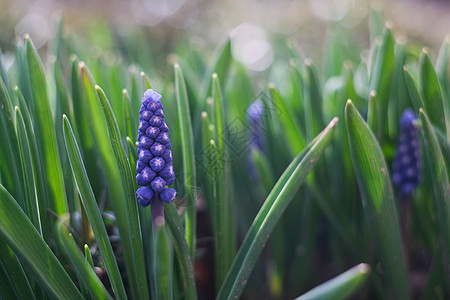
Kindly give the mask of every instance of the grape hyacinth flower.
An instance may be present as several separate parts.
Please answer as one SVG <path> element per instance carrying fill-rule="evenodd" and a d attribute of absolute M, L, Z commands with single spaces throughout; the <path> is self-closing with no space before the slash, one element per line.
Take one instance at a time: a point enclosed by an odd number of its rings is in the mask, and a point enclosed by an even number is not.
<path fill-rule="evenodd" d="M 144 207 L 151 205 L 152 221 L 153 225 L 159 225 L 164 223 L 164 207 L 163 202 L 172 203 L 176 196 L 175 189 L 166 187 L 173 184 L 175 180 L 175 176 L 172 163 L 172 158 L 171 145 L 168 134 L 168 128 L 164 120 L 163 107 L 160 100 L 162 96 L 150 88 L 144 94 L 142 105 L 140 109 L 138 141 L 138 159 L 136 165 L 137 176 L 136 177 L 137 184 L 141 187 L 136 192 L 140 205 Z"/>
<path fill-rule="evenodd" d="M 249 136 L 250 142 L 249 147 L 250 153 L 249 151 L 248 165 L 251 179 L 254 181 L 259 181 L 259 175 L 254 164 L 252 159 L 252 155 L 253 151 L 263 151 L 263 119 L 264 103 L 260 98 L 251 103 L 247 110 L 246 114 L 249 127 Z"/>
<path fill-rule="evenodd" d="M 411 109 L 406 109 L 403 113 L 400 122 L 400 128 L 399 139 L 396 153 L 393 164 L 393 183 L 398 187 L 400 194 L 404 197 L 409 197 L 413 193 L 420 181 L 420 167 L 421 163 L 420 158 L 420 148 L 418 132 L 417 128 L 412 124 L 417 117 Z"/>

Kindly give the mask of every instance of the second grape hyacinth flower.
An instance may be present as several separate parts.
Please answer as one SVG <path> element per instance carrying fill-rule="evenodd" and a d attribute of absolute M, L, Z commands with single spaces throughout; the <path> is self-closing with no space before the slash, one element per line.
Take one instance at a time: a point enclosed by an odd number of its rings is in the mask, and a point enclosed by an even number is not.
<path fill-rule="evenodd" d="M 173 170 L 171 146 L 168 133 L 168 128 L 164 120 L 164 116 L 163 107 L 160 100 L 162 96 L 150 88 L 144 94 L 140 111 L 138 141 L 138 159 L 136 165 L 137 176 L 136 177 L 137 184 L 142 187 L 137 190 L 137 195 L 140 205 L 144 207 L 152 205 L 152 222 L 157 223 L 164 222 L 164 207 L 163 202 L 172 203 L 176 196 L 175 189 L 166 187 L 173 184 L 175 180 L 175 175 Z"/>

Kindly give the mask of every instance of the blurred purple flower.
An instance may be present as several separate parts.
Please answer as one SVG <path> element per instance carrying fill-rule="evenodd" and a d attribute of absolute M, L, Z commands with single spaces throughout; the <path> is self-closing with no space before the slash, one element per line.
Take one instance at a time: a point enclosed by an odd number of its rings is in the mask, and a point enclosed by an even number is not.
<path fill-rule="evenodd" d="M 421 163 L 420 154 L 420 146 L 418 132 L 417 128 L 412 124 L 417 117 L 411 109 L 406 109 L 403 113 L 400 122 L 400 129 L 398 143 L 393 165 L 393 172 L 392 176 L 393 182 L 398 188 L 402 196 L 410 196 L 414 191 L 418 185 L 420 180 Z"/>

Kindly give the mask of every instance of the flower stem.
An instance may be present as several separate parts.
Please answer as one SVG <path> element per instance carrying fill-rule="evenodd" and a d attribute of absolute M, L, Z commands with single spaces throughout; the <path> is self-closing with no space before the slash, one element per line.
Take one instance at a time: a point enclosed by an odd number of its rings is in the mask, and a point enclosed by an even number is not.
<path fill-rule="evenodd" d="M 164 203 L 160 198 L 160 197 L 159 193 L 155 193 L 155 195 L 153 201 L 151 205 L 151 209 L 152 223 L 153 233 L 156 233 L 157 229 L 160 227 L 164 226 L 165 221 L 164 216 Z"/>

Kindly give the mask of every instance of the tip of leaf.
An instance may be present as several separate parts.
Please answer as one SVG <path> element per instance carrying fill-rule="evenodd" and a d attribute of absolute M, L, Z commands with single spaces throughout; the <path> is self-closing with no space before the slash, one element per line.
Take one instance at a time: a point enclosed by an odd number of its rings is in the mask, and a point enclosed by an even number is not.
<path fill-rule="evenodd" d="M 67 120 L 67 118 L 66 114 L 63 114 L 63 120 Z"/>
<path fill-rule="evenodd" d="M 346 103 L 346 106 L 348 106 L 352 104 L 352 103 L 351 99 L 348 99 Z"/>
<path fill-rule="evenodd" d="M 218 77 L 217 73 L 213 73 L 212 76 L 213 79 L 217 79 Z"/>
<path fill-rule="evenodd" d="M 268 84 L 268 88 L 272 90 L 273 89 L 275 89 L 275 84 L 272 82 L 271 82 Z"/>
<path fill-rule="evenodd" d="M 178 63 L 174 63 L 174 67 L 175 69 L 179 69 L 180 67 Z"/>
<path fill-rule="evenodd" d="M 85 250 L 89 250 L 89 246 L 86 244 L 84 244 L 84 248 Z"/>
<path fill-rule="evenodd" d="M 385 27 L 386 29 L 391 30 L 393 29 L 394 25 L 392 21 L 388 20 L 387 22 L 386 20 Z"/>
<path fill-rule="evenodd" d="M 96 85 L 95 84 L 95 89 L 96 91 L 100 91 L 101 90 L 100 86 Z"/>
<path fill-rule="evenodd" d="M 86 64 L 82 61 L 80 61 L 78 65 L 80 71 L 82 72 L 86 72 Z"/>
<path fill-rule="evenodd" d="M 333 127 L 339 122 L 339 118 L 338 117 L 334 117 L 330 123 L 329 126 L 332 127 Z"/>
<path fill-rule="evenodd" d="M 211 146 L 215 146 L 215 141 L 214 140 L 210 140 L 210 144 Z"/>
<path fill-rule="evenodd" d="M 308 67 L 312 65 L 312 61 L 313 62 L 311 58 L 306 58 L 304 61 L 305 66 L 309 66 Z"/>
<path fill-rule="evenodd" d="M 358 269 L 360 273 L 365 274 L 367 274 L 371 272 L 371 268 L 370 265 L 363 263 L 362 263 L 358 265 Z"/>
<path fill-rule="evenodd" d="M 131 142 L 132 141 L 130 137 L 128 135 L 126 138 L 127 143 L 129 140 Z"/>
<path fill-rule="evenodd" d="M 375 90 L 371 90 L 370 93 L 370 97 L 372 98 L 376 97 L 377 93 Z"/>
<path fill-rule="evenodd" d="M 19 107 L 17 106 L 15 106 L 15 111 L 16 113 L 19 112 Z"/>
<path fill-rule="evenodd" d="M 124 96 L 128 94 L 126 89 L 122 89 L 122 93 Z"/>
<path fill-rule="evenodd" d="M 429 49 L 425 47 L 423 48 L 422 49 L 422 53 L 428 55 L 429 53 Z"/>
<path fill-rule="evenodd" d="M 145 73 L 142 71 L 141 70 L 140 75 L 141 77 L 145 77 Z"/>
<path fill-rule="evenodd" d="M 409 71 L 409 69 L 407 65 L 404 65 L 403 68 L 404 71 Z"/>
<path fill-rule="evenodd" d="M 24 36 L 24 40 L 27 41 L 31 40 L 30 39 L 30 36 L 27 32 Z"/>
<path fill-rule="evenodd" d="M 207 118 L 207 113 L 208 112 L 204 111 L 201 113 L 201 117 L 203 118 Z"/>
<path fill-rule="evenodd" d="M 14 90 L 16 93 L 19 89 L 18 86 L 14 86 Z"/>

